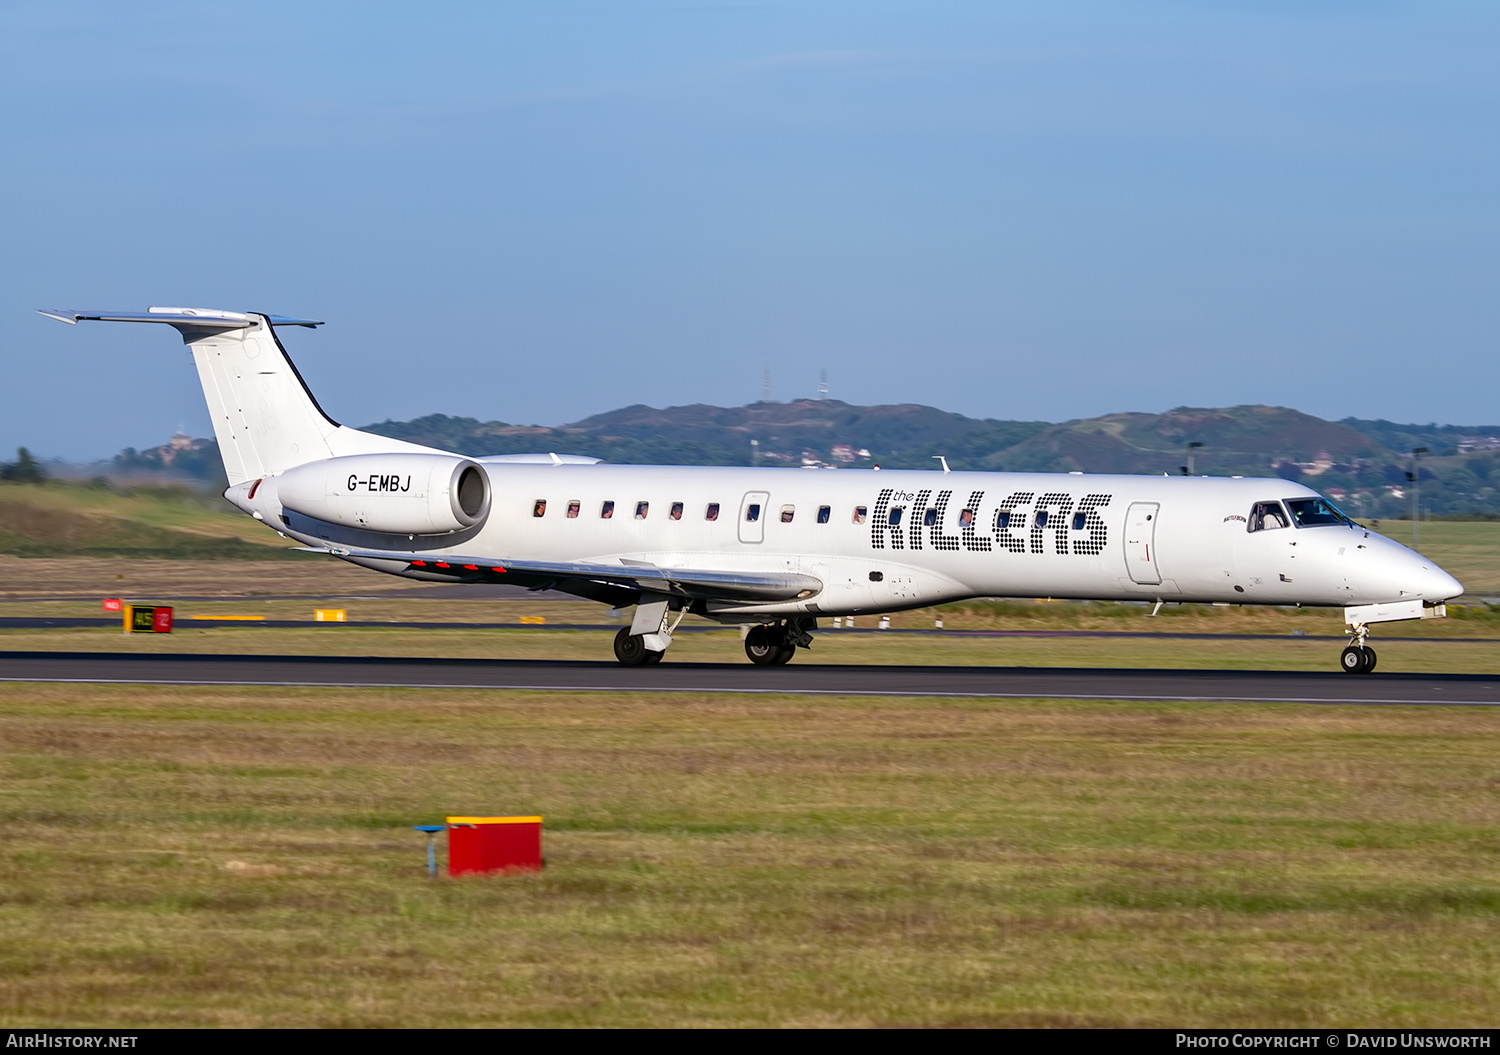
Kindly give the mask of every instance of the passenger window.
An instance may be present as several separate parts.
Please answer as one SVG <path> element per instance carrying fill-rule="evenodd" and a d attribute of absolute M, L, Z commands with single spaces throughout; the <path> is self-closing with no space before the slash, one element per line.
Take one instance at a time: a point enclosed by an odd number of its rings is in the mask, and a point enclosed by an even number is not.
<path fill-rule="evenodd" d="M 900 525 L 904 511 L 903 507 L 895 507 L 890 510 L 889 517 L 889 526 L 895 527 Z"/>
<path fill-rule="evenodd" d="M 1257 502 L 1252 508 L 1247 529 L 1250 532 L 1279 529 L 1288 527 L 1289 523 L 1280 503 L 1275 501 Z"/>
<path fill-rule="evenodd" d="M 608 519 L 612 518 L 615 507 L 615 502 L 611 500 L 607 500 L 602 503 L 600 515 L 602 519 Z"/>
<path fill-rule="evenodd" d="M 1076 512 L 1072 519 L 1072 529 L 1079 532 L 1085 528 L 1087 521 L 1087 512 Z"/>
<path fill-rule="evenodd" d="M 1045 508 L 1037 511 L 1035 518 L 1034 524 L 1036 528 L 1041 529 L 1046 527 L 1048 520 L 1048 512 Z"/>
<path fill-rule="evenodd" d="M 533 511 L 533 517 L 538 518 L 545 516 L 547 503 L 545 499 L 539 499 L 534 502 Z"/>
<path fill-rule="evenodd" d="M 795 511 L 794 505 L 785 505 L 781 507 L 780 516 L 781 523 L 789 523 L 793 522 Z"/>
<path fill-rule="evenodd" d="M 669 512 L 670 519 L 676 521 L 680 521 L 682 517 L 685 505 L 681 502 L 673 502 Z"/>
<path fill-rule="evenodd" d="M 996 523 L 998 530 L 1002 532 L 1008 531 L 1011 524 L 1012 516 L 1012 512 L 1007 510 L 1003 510 L 997 513 Z"/>
<path fill-rule="evenodd" d="M 867 507 L 863 506 L 855 506 L 852 521 L 856 525 L 862 524 L 866 521 L 867 513 Z"/>
<path fill-rule="evenodd" d="M 829 522 L 831 517 L 831 506 L 819 506 L 816 521 L 819 524 L 825 524 Z"/>
<path fill-rule="evenodd" d="M 746 508 L 745 518 L 746 522 L 755 522 L 759 520 L 761 510 L 761 506 L 756 503 L 748 504 Z"/>
<path fill-rule="evenodd" d="M 710 521 L 717 521 L 720 511 L 720 504 L 715 502 L 707 504 L 705 515 L 705 520 Z"/>
<path fill-rule="evenodd" d="M 972 527 L 976 518 L 975 510 L 965 508 L 960 512 L 959 521 L 961 528 L 967 529 Z"/>
<path fill-rule="evenodd" d="M 642 520 L 646 519 L 649 511 L 649 502 L 645 501 L 639 501 L 636 506 L 634 515 L 635 519 Z"/>
<path fill-rule="evenodd" d="M 924 526 L 931 527 L 936 526 L 937 522 L 937 510 L 934 508 L 929 508 L 924 512 L 923 521 Z"/>
<path fill-rule="evenodd" d="M 571 500 L 568 504 L 566 513 L 566 517 L 570 519 L 574 519 L 578 517 L 580 512 L 581 506 L 580 500 Z"/>

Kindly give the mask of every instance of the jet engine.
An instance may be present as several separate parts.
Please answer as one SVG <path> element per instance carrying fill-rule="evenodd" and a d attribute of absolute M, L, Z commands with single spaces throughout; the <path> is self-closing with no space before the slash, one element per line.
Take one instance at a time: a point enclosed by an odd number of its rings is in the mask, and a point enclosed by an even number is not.
<path fill-rule="evenodd" d="M 331 523 L 385 533 L 431 535 L 470 529 L 486 520 L 491 504 L 491 487 L 483 467 L 468 458 L 441 455 L 394 453 L 338 457 L 297 466 L 266 482 L 275 484 L 276 497 L 284 509 Z"/>

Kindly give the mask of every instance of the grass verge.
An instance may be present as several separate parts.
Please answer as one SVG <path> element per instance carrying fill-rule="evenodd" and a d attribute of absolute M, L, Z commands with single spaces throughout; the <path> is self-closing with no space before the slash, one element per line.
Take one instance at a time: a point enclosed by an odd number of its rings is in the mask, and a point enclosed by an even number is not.
<path fill-rule="evenodd" d="M 1500 715 L 1491 710 L 889 699 L 556 694 L 8 685 L 0 702 L 0 1019 L 6 1026 L 871 1025 L 1484 1026 L 1500 1013 Z M 416 824 L 467 811 L 545 814 L 548 869 L 542 877 L 427 881 Z"/>

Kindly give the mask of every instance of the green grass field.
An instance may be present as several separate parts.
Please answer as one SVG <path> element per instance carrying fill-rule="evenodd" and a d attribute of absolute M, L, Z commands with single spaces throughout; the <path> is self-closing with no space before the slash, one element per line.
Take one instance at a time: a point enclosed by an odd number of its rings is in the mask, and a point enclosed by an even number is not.
<path fill-rule="evenodd" d="M 1438 709 L 867 699 L 7 685 L 0 701 L 0 1022 L 9 1027 L 574 1025 L 1489 1026 L 1500 1012 L 1500 717 L 1489 708 Z M 545 815 L 547 868 L 543 876 L 427 880 L 417 823 L 492 811 Z"/>
<path fill-rule="evenodd" d="M 0 1024 L 9 1027 L 582 1025 L 739 1026 L 1491 1026 L 1500 1009 L 1500 713 L 1493 709 L 866 698 L 56 685 L 0 684 Z M 0 560 L 1 615 L 98 614 L 101 595 L 221 597 L 180 603 L 177 634 L 126 636 L 110 629 L 0 631 L 0 648 L 608 659 L 609 633 L 542 630 L 419 630 L 349 626 L 195 628 L 192 613 L 310 618 L 314 602 L 268 596 L 372 592 L 337 604 L 364 620 L 600 622 L 604 608 L 571 602 L 431 600 L 407 593 L 414 585 L 324 559 L 178 561 L 80 557 Z M 1277 640 L 1094 637 L 989 639 L 824 632 L 798 662 L 1333 669 L 1338 644 L 1293 635 L 1339 634 L 1339 613 L 1305 610 L 1087 605 L 987 601 L 896 615 L 896 626 L 1013 629 L 1278 634 Z M 1423 524 L 1424 547 L 1471 588 L 1455 619 L 1379 627 L 1380 671 L 1500 672 L 1500 643 L 1500 615 L 1475 597 L 1499 588 L 1500 524 Z M 544 875 L 428 881 L 418 824 L 464 813 L 540 813 L 547 819 Z M 737 633 L 681 634 L 668 660 L 745 662 Z"/>

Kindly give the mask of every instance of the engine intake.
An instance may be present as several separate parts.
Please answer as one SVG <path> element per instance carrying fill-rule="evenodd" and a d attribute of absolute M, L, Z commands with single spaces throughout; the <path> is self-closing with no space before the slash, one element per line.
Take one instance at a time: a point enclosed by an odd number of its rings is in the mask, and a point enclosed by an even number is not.
<path fill-rule="evenodd" d="M 277 497 L 284 509 L 328 522 L 385 533 L 435 535 L 472 528 L 485 522 L 492 504 L 489 478 L 478 462 L 449 455 L 403 454 L 341 456 L 299 466 L 275 478 Z"/>

